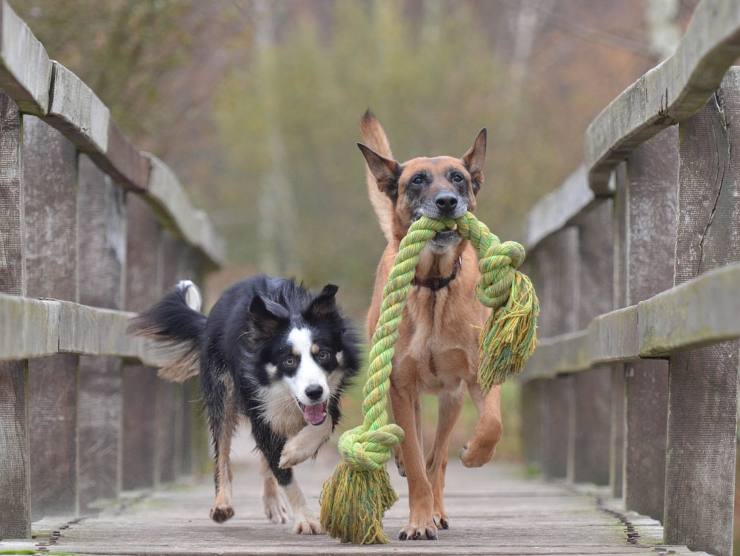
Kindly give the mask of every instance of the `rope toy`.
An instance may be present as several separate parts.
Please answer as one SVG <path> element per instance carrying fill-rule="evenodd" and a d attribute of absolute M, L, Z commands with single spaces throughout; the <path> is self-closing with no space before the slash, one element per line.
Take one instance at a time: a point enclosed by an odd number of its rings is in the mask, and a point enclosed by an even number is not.
<path fill-rule="evenodd" d="M 420 254 L 427 242 L 444 229 L 454 229 L 473 244 L 478 254 L 481 277 L 477 287 L 477 296 L 482 304 L 493 309 L 481 333 L 479 370 L 477 380 L 484 392 L 521 370 L 536 346 L 536 325 L 539 312 L 539 303 L 530 279 L 517 269 L 524 260 L 524 248 L 516 242 L 503 242 L 471 213 L 467 213 L 456 220 L 436 220 L 423 216 L 411 225 L 407 234 L 402 240 L 384 290 L 379 319 L 371 343 L 367 381 L 363 390 L 363 423 L 341 435 L 337 445 L 342 460 L 330 478 L 324 483 L 320 497 L 322 526 L 331 537 L 358 544 L 376 544 L 389 542 L 382 529 L 382 517 L 397 499 L 385 467 L 394 446 L 403 440 L 404 432 L 398 425 L 388 422 L 387 401 L 395 345 L 407 297 L 411 288 Z"/>

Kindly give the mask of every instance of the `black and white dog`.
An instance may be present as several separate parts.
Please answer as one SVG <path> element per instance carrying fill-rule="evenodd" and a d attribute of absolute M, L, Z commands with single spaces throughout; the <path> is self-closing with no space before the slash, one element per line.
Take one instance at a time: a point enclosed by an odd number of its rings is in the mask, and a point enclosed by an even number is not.
<path fill-rule="evenodd" d="M 316 534 L 321 532 L 320 523 L 307 508 L 305 499 L 293 476 L 292 467 L 313 456 L 328 439 L 340 418 L 339 399 L 350 378 L 358 372 L 359 360 L 356 333 L 335 303 L 336 286 L 328 285 L 316 296 L 291 280 L 256 275 L 240 282 L 227 289 L 207 317 L 201 313 L 201 294 L 191 281 L 182 281 L 158 303 L 133 321 L 131 331 L 165 343 L 176 350 L 176 355 L 159 371 L 162 378 L 181 382 L 200 373 L 203 397 L 209 420 L 214 447 L 216 497 L 210 516 L 220 524 L 233 516 L 230 461 L 231 440 L 240 413 L 247 417 L 262 461 L 264 511 L 274 523 L 285 523 L 292 509 L 295 534 Z"/>

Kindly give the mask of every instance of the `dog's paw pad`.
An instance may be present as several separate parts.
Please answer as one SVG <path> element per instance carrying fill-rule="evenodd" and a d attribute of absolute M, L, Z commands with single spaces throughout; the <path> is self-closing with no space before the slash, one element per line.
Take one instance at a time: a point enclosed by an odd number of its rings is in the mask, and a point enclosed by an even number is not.
<path fill-rule="evenodd" d="M 319 521 L 313 518 L 304 517 L 295 521 L 293 529 L 293 533 L 301 535 L 318 535 L 323 533 L 323 530 Z"/>
<path fill-rule="evenodd" d="M 232 506 L 216 506 L 211 509 L 210 514 L 212 520 L 218 523 L 223 523 L 228 520 L 234 516 L 234 510 Z"/>

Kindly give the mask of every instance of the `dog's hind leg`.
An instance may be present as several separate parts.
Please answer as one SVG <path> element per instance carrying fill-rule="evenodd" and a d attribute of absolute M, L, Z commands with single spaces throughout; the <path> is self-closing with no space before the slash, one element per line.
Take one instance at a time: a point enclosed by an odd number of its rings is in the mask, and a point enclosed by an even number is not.
<path fill-rule="evenodd" d="M 284 492 L 280 487 L 270 468 L 269 464 L 263 455 L 261 455 L 260 462 L 260 470 L 263 477 L 263 493 L 262 497 L 263 505 L 266 517 L 273 523 L 286 523 L 290 516 L 289 505 L 288 501 Z"/>
<path fill-rule="evenodd" d="M 434 444 L 427 457 L 426 466 L 427 472 L 432 488 L 434 499 L 434 521 L 441 529 L 449 529 L 449 524 L 444 505 L 444 494 L 445 478 L 451 433 L 460 414 L 464 400 L 464 393 L 463 382 L 455 390 L 442 392 L 439 397 L 438 422 Z"/>
<path fill-rule="evenodd" d="M 210 513 L 210 518 L 219 523 L 223 523 L 234 515 L 232 503 L 232 473 L 230 463 L 231 440 L 237 424 L 236 402 L 233 379 L 226 369 L 220 369 L 210 368 L 207 373 L 203 373 L 203 393 L 213 440 L 215 464 L 214 476 L 215 488 L 215 501 Z"/>
<path fill-rule="evenodd" d="M 414 407 L 416 426 L 416 435 L 418 440 L 421 453 L 424 453 L 421 414 L 421 401 L 418 397 L 415 402 Z M 404 464 L 402 446 L 398 443 L 394 448 L 394 454 L 396 466 L 400 476 L 406 477 L 406 473 Z"/>
<path fill-rule="evenodd" d="M 490 461 L 495 453 L 495 449 L 501 437 L 503 430 L 500 399 L 501 393 L 501 387 L 497 385 L 492 386 L 489 392 L 484 395 L 478 383 L 468 384 L 469 392 L 479 412 L 479 420 L 475 427 L 472 438 L 466 444 L 462 450 L 460 456 L 462 463 L 467 467 L 479 467 Z"/>

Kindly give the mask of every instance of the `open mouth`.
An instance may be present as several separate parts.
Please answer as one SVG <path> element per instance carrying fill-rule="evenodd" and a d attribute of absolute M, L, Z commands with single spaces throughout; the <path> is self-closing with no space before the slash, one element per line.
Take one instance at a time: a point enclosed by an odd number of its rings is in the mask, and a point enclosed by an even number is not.
<path fill-rule="evenodd" d="M 303 413 L 304 419 L 308 424 L 315 425 L 321 425 L 325 420 L 327 416 L 327 401 L 311 405 L 305 405 L 299 401 L 298 405 Z"/>
<path fill-rule="evenodd" d="M 444 230 L 436 233 L 436 234 L 433 240 L 436 244 L 442 245 L 446 245 L 454 242 L 458 240 L 459 236 L 455 230 Z"/>

